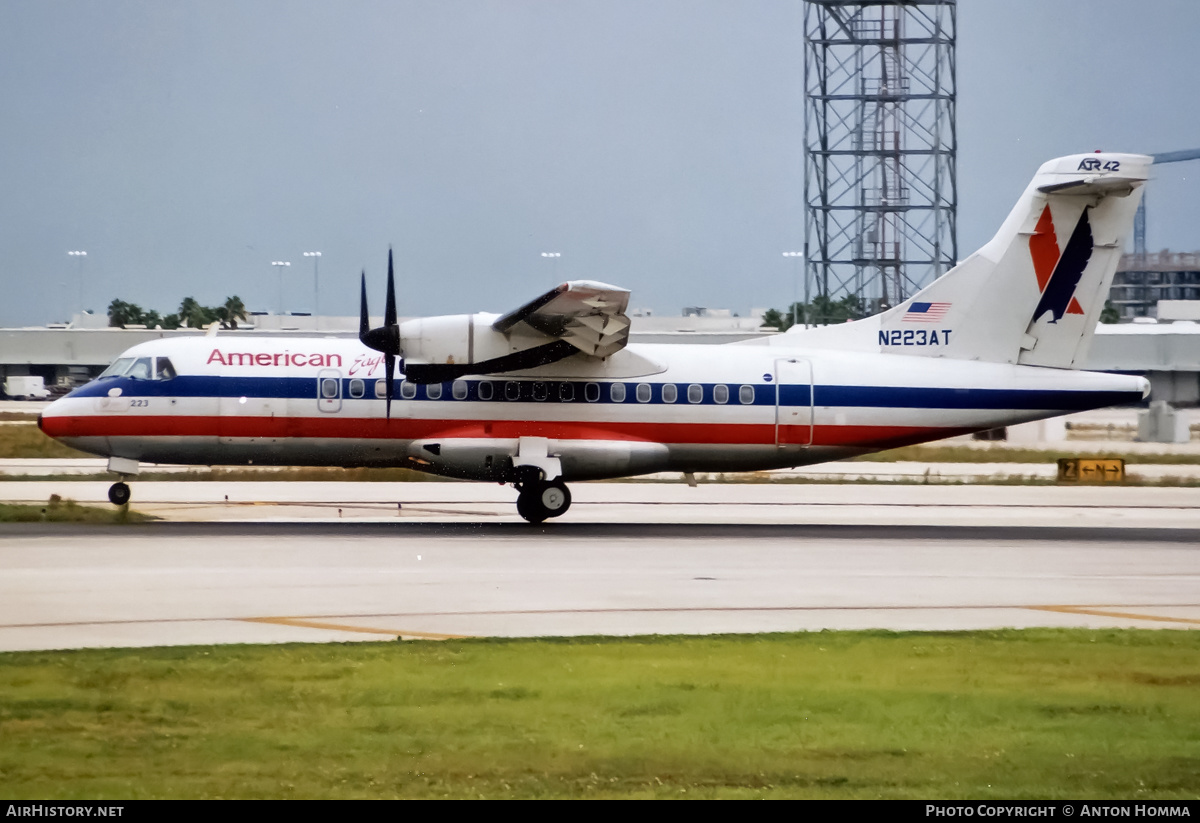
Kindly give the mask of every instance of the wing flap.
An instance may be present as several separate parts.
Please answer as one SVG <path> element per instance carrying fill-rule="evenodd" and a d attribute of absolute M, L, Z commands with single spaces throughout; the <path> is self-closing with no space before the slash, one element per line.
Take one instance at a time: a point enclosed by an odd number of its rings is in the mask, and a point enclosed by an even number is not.
<path fill-rule="evenodd" d="M 630 321 L 625 314 L 630 294 L 628 290 L 596 281 L 571 281 L 562 284 L 523 306 L 498 318 L 493 324 L 494 330 L 507 334 L 522 325 L 543 336 L 567 342 L 586 355 L 594 357 L 607 357 L 624 347 L 628 340 Z"/>

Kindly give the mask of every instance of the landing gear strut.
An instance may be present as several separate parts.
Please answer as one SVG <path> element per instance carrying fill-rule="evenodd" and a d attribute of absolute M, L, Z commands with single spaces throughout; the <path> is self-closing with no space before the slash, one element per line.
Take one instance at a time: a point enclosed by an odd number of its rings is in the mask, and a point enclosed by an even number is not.
<path fill-rule="evenodd" d="M 563 515 L 571 505 L 571 495 L 569 490 L 561 480 L 547 481 L 538 478 L 525 480 L 516 484 L 519 492 L 517 507 L 519 515 L 531 523 L 538 524 L 549 518 Z"/>
<path fill-rule="evenodd" d="M 131 497 L 131 492 L 129 486 L 123 482 L 117 482 L 112 485 L 108 492 L 108 498 L 113 505 L 122 506 L 128 503 Z"/>
<path fill-rule="evenodd" d="M 121 479 L 109 488 L 108 497 L 111 503 L 116 506 L 123 506 L 127 504 L 132 496 L 129 486 L 123 480 L 132 477 L 136 477 L 139 472 L 139 461 L 129 458 L 110 456 L 108 463 L 107 470 L 112 473 L 117 474 Z"/>

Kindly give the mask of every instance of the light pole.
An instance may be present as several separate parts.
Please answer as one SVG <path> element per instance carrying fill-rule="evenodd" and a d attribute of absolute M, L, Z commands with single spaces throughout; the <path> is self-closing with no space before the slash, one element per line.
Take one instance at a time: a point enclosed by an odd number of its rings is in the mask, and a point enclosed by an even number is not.
<path fill-rule="evenodd" d="M 279 278 L 279 315 L 283 316 L 283 307 L 284 303 L 283 296 L 283 268 L 290 267 L 291 263 L 287 261 L 272 261 L 271 265 L 276 268 Z"/>
<path fill-rule="evenodd" d="M 312 258 L 314 265 L 314 307 L 313 311 L 314 325 L 314 329 L 319 330 L 319 259 L 323 253 L 319 251 L 305 251 L 303 256 Z"/>
<path fill-rule="evenodd" d="M 793 291 L 795 298 L 793 304 L 793 325 L 797 325 L 799 322 L 797 315 L 797 306 L 799 303 L 799 297 L 797 297 L 799 273 L 803 266 L 802 261 L 805 253 L 797 251 L 784 251 L 781 256 L 796 259 L 797 265 L 797 273 L 793 281 Z M 804 324 L 807 329 L 808 326 L 808 296 L 806 287 L 804 299 Z"/>
<path fill-rule="evenodd" d="M 84 280 L 83 267 L 84 259 L 87 255 L 87 252 L 82 250 L 67 251 L 68 256 L 73 256 L 77 258 L 79 262 L 78 270 L 78 307 L 81 317 L 83 313 L 83 300 Z"/>

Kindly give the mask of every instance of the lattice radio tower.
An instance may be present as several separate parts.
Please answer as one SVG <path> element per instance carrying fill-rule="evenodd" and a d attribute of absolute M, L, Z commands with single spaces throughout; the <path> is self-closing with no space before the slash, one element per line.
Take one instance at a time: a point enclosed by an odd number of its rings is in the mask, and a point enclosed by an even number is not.
<path fill-rule="evenodd" d="M 849 2 L 845 0 L 807 0 L 805 11 L 805 303 L 812 307 L 807 322 L 825 323 L 820 307 L 847 297 L 856 297 L 863 316 L 898 304 L 956 264 L 956 0 L 915 0 L 911 2 Z"/>

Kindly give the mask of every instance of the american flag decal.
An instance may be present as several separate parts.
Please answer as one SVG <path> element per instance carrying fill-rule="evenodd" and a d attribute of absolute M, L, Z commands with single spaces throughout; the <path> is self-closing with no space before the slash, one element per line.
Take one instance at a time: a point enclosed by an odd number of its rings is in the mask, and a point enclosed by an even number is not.
<path fill-rule="evenodd" d="M 953 304 L 940 302 L 934 303 L 912 302 L 902 318 L 903 322 L 920 322 L 931 323 L 941 321 Z"/>

